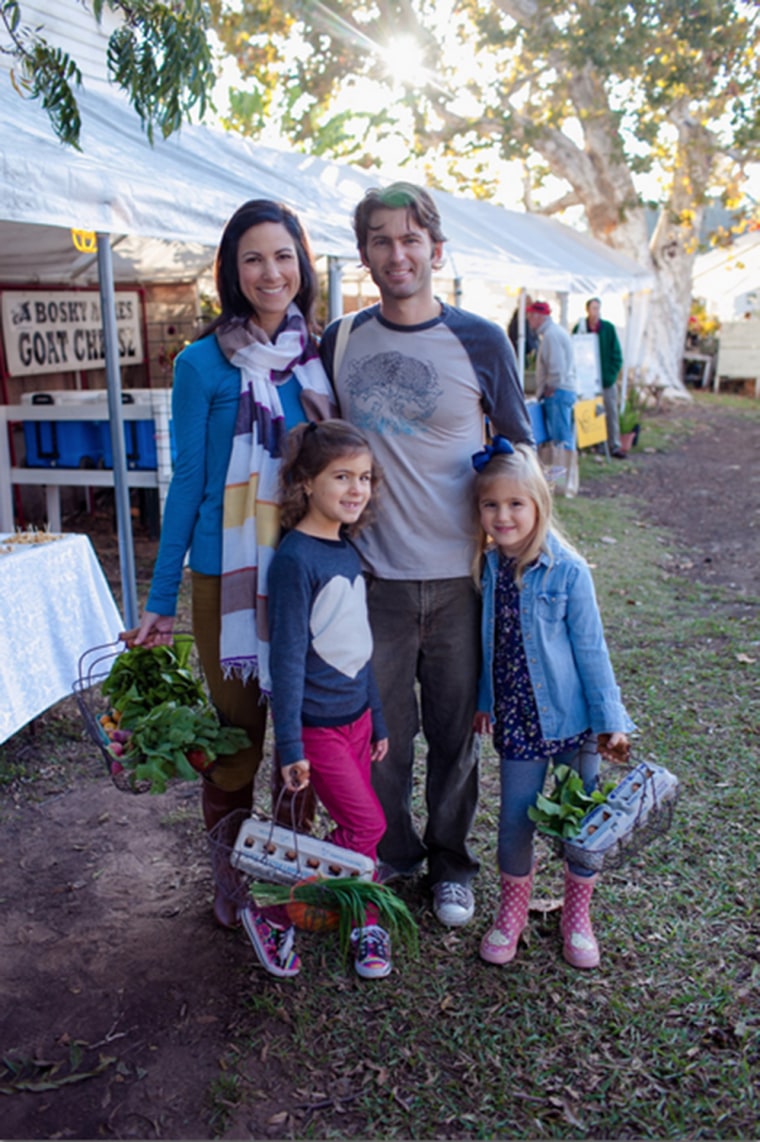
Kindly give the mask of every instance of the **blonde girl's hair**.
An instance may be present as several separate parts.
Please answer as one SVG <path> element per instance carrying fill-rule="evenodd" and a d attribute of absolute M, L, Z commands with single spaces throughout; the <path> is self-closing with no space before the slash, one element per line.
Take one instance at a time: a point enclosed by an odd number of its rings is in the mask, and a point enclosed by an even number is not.
<path fill-rule="evenodd" d="M 497 452 L 475 475 L 474 490 L 476 508 L 479 517 L 479 505 L 490 483 L 501 477 L 507 477 L 518 483 L 536 507 L 536 522 L 533 532 L 515 562 L 515 580 L 518 586 L 522 585 L 524 571 L 543 553 L 551 556 L 546 538 L 552 532 L 570 551 L 574 549 L 554 518 L 552 493 L 541 464 L 534 448 L 524 443 L 517 443 L 512 453 Z M 484 554 L 492 544 L 490 537 L 479 526 L 477 551 L 473 566 L 473 576 L 479 585 Z"/>
<path fill-rule="evenodd" d="M 357 428 L 342 419 L 333 418 L 320 422 L 309 422 L 293 428 L 286 438 L 283 461 L 280 471 L 280 515 L 282 529 L 289 530 L 296 526 L 307 514 L 310 505 L 304 484 L 316 477 L 330 464 L 339 458 L 365 452 L 369 454 L 371 461 L 371 484 L 373 497 L 382 475 L 373 455 L 368 440 Z M 372 498 L 358 520 L 344 529 L 347 535 L 354 536 L 373 519 Z"/>

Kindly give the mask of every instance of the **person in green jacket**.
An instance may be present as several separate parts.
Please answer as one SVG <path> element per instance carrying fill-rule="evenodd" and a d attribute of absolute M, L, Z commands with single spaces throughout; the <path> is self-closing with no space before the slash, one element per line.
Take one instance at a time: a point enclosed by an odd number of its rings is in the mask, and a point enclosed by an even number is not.
<path fill-rule="evenodd" d="M 595 297 L 588 300 L 586 304 L 586 317 L 577 322 L 573 329 L 573 333 L 594 333 L 598 334 L 603 399 L 604 403 L 608 445 L 612 456 L 619 459 L 626 459 L 626 453 L 621 449 L 617 392 L 617 382 L 623 363 L 623 355 L 616 329 L 613 323 L 601 318 L 601 300 Z"/>

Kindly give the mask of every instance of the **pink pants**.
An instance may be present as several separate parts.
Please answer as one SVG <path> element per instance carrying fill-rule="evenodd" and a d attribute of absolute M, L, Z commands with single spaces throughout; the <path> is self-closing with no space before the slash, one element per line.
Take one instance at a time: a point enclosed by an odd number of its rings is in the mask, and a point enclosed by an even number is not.
<path fill-rule="evenodd" d="M 372 730 L 371 711 L 367 711 L 352 724 L 330 727 L 302 727 L 302 736 L 306 760 L 310 762 L 310 778 L 315 792 L 337 825 L 329 838 L 333 843 L 377 860 L 377 844 L 385 833 L 386 821 L 380 802 L 372 787 L 370 751 Z"/>

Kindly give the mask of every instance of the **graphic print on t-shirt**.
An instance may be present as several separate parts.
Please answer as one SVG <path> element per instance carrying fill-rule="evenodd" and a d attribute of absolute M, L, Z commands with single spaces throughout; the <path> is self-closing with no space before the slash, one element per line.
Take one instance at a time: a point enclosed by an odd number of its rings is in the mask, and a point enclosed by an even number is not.
<path fill-rule="evenodd" d="M 439 400 L 444 393 L 434 366 L 431 362 L 407 356 L 398 352 L 388 352 L 362 358 L 350 363 L 345 387 L 351 403 L 350 420 L 360 429 L 381 434 L 412 435 L 425 431 L 427 422 L 433 417 Z"/>
<path fill-rule="evenodd" d="M 348 677 L 355 678 L 371 657 L 373 645 L 367 614 L 365 579 L 360 573 L 352 583 L 347 577 L 338 575 L 329 580 L 316 596 L 311 610 L 310 623 L 313 650 L 327 664 Z"/>

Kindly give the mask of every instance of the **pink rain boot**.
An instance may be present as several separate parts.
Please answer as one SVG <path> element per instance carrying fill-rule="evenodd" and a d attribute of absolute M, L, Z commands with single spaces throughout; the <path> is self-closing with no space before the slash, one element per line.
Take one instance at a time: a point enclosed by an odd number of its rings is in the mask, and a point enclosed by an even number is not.
<path fill-rule="evenodd" d="M 501 903 L 492 927 L 488 930 L 482 939 L 480 947 L 480 957 L 492 964 L 506 964 L 514 958 L 520 937 L 526 926 L 535 868 L 525 877 L 515 877 L 501 873 Z"/>
<path fill-rule="evenodd" d="M 564 899 L 560 928 L 563 938 L 563 956 L 568 963 L 577 968 L 588 969 L 598 966 L 600 959 L 599 947 L 593 932 L 589 912 L 590 901 L 599 875 L 583 877 L 572 874 L 566 864 L 565 868 Z"/>

